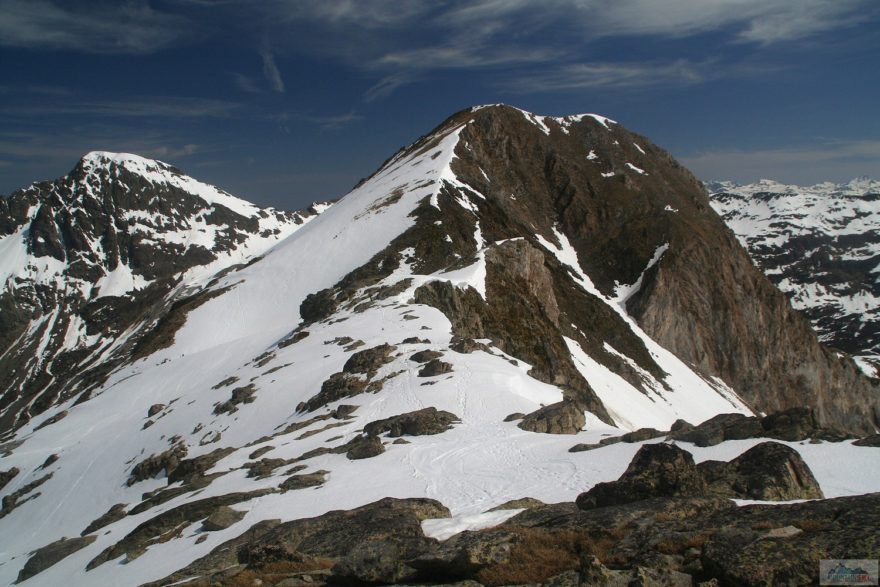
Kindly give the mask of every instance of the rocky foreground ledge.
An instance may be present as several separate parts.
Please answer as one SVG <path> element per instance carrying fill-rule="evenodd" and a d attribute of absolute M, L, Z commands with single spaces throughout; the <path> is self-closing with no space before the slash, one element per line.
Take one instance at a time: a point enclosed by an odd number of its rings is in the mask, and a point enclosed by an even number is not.
<path fill-rule="evenodd" d="M 588 585 L 703 586 L 724 585 L 749 586 L 818 584 L 819 560 L 838 558 L 875 558 L 880 557 L 880 493 L 824 500 L 811 472 L 796 451 L 772 440 L 756 446 L 731 462 L 707 461 L 696 466 L 690 454 L 671 443 L 644 444 L 618 482 L 601 483 L 577 498 L 576 503 L 543 504 L 529 498 L 500 507 L 523 510 L 494 528 L 461 532 L 442 542 L 424 535 L 421 521 L 451 516 L 447 508 L 433 499 L 386 499 L 349 511 L 334 511 L 315 518 L 286 522 L 264 521 L 182 570 L 148 587 L 181 584 L 196 586 L 262 586 L 291 587 L 300 585 L 455 584 L 472 586 L 535 585 L 562 587 Z M 797 503 L 736 506 L 731 496 L 773 500 L 814 499 Z"/>

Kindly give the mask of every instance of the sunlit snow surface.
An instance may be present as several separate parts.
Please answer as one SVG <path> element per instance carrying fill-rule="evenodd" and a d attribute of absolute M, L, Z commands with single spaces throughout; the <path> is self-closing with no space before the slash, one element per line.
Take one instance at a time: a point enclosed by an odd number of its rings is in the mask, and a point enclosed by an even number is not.
<path fill-rule="evenodd" d="M 431 150 L 399 155 L 357 189 L 267 253 L 263 260 L 223 278 L 217 286 L 231 289 L 192 311 L 172 346 L 115 373 L 90 402 L 62 407 L 71 411 L 62 421 L 33 432 L 51 413 L 36 418 L 17 435 L 24 443 L 1 461 L 4 470 L 16 465 L 23 472 L 3 490 L 4 496 L 50 471 L 55 475 L 39 488 L 40 498 L 22 505 L 0 522 L 0 583 L 12 583 L 31 551 L 64 536 L 76 536 L 114 503 L 139 504 L 143 493 L 166 486 L 165 477 L 126 486 L 133 463 L 169 448 L 169 439 L 177 434 L 190 446 L 189 458 L 224 447 L 242 447 L 219 462 L 212 472 L 241 468 L 253 451 L 272 445 L 265 458 L 295 458 L 315 448 L 339 445 L 354 437 L 370 421 L 431 406 L 454 413 L 462 420 L 441 435 L 408 437 L 410 444 L 386 444 L 384 454 L 355 462 L 335 453 L 306 460 L 307 472 L 329 470 L 325 486 L 266 496 L 232 506 L 248 513 L 243 521 L 219 532 L 199 533 L 200 520 L 184 530 L 179 538 L 154 546 L 132 561 L 113 560 L 85 573 L 86 563 L 147 519 L 194 499 L 279 486 L 286 466 L 264 480 L 247 479 L 245 470 L 235 470 L 219 477 L 196 496 L 186 494 L 100 530 L 94 543 L 27 581 L 24 585 L 134 585 L 165 577 L 264 519 L 290 520 L 363 505 L 385 497 L 430 497 L 449 507 L 455 519 L 425 522 L 429 533 L 443 538 L 459 530 L 496 524 L 516 512 L 484 512 L 509 500 L 530 496 L 548 502 L 569 501 L 598 482 L 617 479 L 641 445 L 621 443 L 586 452 L 567 452 L 576 443 L 594 443 L 625 428 L 666 427 L 678 416 L 697 422 L 720 412 L 748 411 L 722 381 L 706 381 L 646 336 L 626 314 L 623 292 L 636 290 L 638 283 L 620 287 L 621 297 L 602 297 L 579 265 L 572 246 L 561 232 L 538 238 L 546 250 L 570 268 L 573 280 L 618 313 L 641 339 L 667 377 L 650 382 L 651 397 L 619 381 L 569 340 L 577 366 L 603 400 L 621 428 L 610 428 L 588 412 L 586 429 L 575 436 L 526 432 L 504 418 L 514 412 L 527 413 L 562 399 L 561 390 L 527 376 L 529 366 L 494 348 L 463 355 L 447 350 L 452 335 L 450 321 L 435 308 L 409 303 L 417 286 L 432 280 L 448 281 L 457 287 L 472 287 L 486 297 L 484 256 L 469 267 L 453 272 L 414 276 L 406 261 L 380 285 L 391 285 L 407 277 L 414 280 L 406 290 L 362 312 L 341 309 L 330 322 L 309 325 L 309 337 L 280 349 L 261 367 L 254 360 L 299 325 L 299 307 L 306 295 L 332 285 L 376 254 L 415 222 L 410 214 L 422 200 L 432 201 L 443 181 L 456 186 L 450 167 L 461 128 L 442 134 Z M 388 342 L 399 347 L 394 360 L 381 368 L 374 379 L 391 376 L 380 391 L 342 400 L 360 408 L 338 427 L 322 429 L 337 420 L 320 421 L 295 432 L 245 446 L 310 416 L 296 413 L 297 404 L 314 396 L 331 374 L 339 371 L 351 353 L 332 340 L 342 336 L 364 341 L 364 349 Z M 880 451 L 848 444 L 792 445 L 804 455 L 829 497 L 880 489 Z M 432 378 L 418 377 L 420 365 L 408 359 L 415 351 L 441 349 L 454 371 Z M 213 406 L 230 398 L 231 387 L 252 383 L 257 389 L 254 403 L 240 405 L 235 414 L 213 415 Z M 749 440 L 701 450 L 683 443 L 698 459 L 731 458 L 760 441 Z M 143 431 L 149 406 L 160 403 L 168 407 Z M 453 204 L 476 210 L 473 189 Z M 61 458 L 44 472 L 37 468 L 54 452 Z M 239 378 L 233 386 L 211 388 L 231 376 Z M 594 117 L 597 123 L 614 133 L 613 121 Z M 412 336 L 424 337 L 428 343 L 401 344 Z M 480 249 L 487 246 L 478 228 L 475 237 Z M 651 263 L 659 262 L 665 250 L 660 248 Z"/>

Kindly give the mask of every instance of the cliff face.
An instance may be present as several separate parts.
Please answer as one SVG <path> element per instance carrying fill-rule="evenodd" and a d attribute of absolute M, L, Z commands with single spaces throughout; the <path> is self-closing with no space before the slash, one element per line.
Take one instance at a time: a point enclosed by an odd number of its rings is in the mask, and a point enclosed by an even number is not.
<path fill-rule="evenodd" d="M 617 298 L 648 335 L 709 378 L 720 377 L 757 411 L 770 411 L 798 405 L 813 406 L 822 422 L 865 433 L 880 423 L 880 392 L 876 383 L 863 376 L 851 360 L 822 348 L 806 320 L 791 308 L 787 300 L 750 261 L 747 254 L 709 205 L 704 189 L 686 169 L 652 143 L 603 118 L 585 117 L 580 120 L 533 117 L 511 108 L 498 107 L 476 112 L 474 122 L 465 129 L 453 166 L 460 180 L 482 192 L 493 209 L 486 217 L 500 220 L 480 225 L 487 240 L 512 237 L 511 232 L 534 233 L 553 239 L 553 228 L 565 235 L 577 253 L 578 263 L 602 293 Z"/>

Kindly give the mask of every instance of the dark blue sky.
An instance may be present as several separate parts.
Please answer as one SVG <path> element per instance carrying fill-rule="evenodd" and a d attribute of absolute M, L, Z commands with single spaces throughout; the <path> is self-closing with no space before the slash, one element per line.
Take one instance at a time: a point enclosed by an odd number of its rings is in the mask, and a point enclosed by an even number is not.
<path fill-rule="evenodd" d="M 313 200 L 339 197 L 389 156 L 457 110 L 476 104 L 504 102 L 541 114 L 601 113 L 669 149 L 701 178 L 751 181 L 764 177 L 802 184 L 880 174 L 880 2 L 869 0 L 491 0 L 468 2 L 428 0 L 0 0 L 0 193 L 6 194 L 32 181 L 63 176 L 87 150 L 129 151 L 173 163 L 189 174 L 258 203 L 295 209 Z"/>

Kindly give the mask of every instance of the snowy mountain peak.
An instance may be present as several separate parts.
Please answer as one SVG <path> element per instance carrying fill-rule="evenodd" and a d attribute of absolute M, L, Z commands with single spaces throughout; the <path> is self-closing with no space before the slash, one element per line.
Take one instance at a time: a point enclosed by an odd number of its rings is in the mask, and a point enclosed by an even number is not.
<path fill-rule="evenodd" d="M 862 430 L 874 425 L 873 386 L 849 361 L 827 354 L 805 322 L 751 263 L 710 207 L 700 184 L 664 151 L 629 130 L 600 117 L 539 117 L 505 105 L 460 112 L 397 154 L 333 206 L 242 263 L 203 275 L 201 266 L 146 268 L 161 252 L 149 248 L 133 267 L 152 284 L 124 295 L 80 299 L 74 310 L 56 317 L 48 304 L 17 325 L 4 349 L 27 343 L 15 360 L 27 370 L 3 395 L 5 413 L 18 417 L 3 465 L 13 468 L 0 515 L 0 583 L 15 580 L 31 552 L 66 537 L 81 536 L 63 558 L 26 580 L 32 585 L 137 585 L 165 578 L 203 557 L 219 556 L 218 568 L 236 566 L 240 550 L 227 542 L 251 528 L 269 530 L 275 520 L 303 519 L 389 497 L 438 499 L 455 515 L 474 516 L 524 495 L 557 503 L 622 470 L 631 450 L 619 442 L 598 474 L 590 457 L 569 452 L 575 443 L 599 444 L 605 436 L 644 427 L 668 429 L 680 418 L 696 423 L 721 413 L 749 414 L 808 402 L 823 424 Z M 172 181 L 138 179 L 98 199 L 135 194 L 134 201 L 192 203 Z M 231 234 L 226 251 L 238 251 L 240 232 L 255 223 L 231 213 L 217 216 L 196 205 L 197 227 Z M 177 246 L 169 264 L 186 258 L 193 240 L 164 240 Z M 101 234 L 120 234 L 115 218 Z M 40 299 L 19 294 L 21 308 Z M 219 511 L 229 524 L 208 522 Z M 134 243 L 158 240 L 158 230 Z M 92 346 L 63 346 L 82 339 Z M 190 259 L 205 253 L 193 246 Z"/>
<path fill-rule="evenodd" d="M 80 161 L 83 166 L 91 168 L 104 166 L 108 166 L 111 163 L 128 167 L 132 169 L 143 168 L 157 168 L 174 169 L 169 164 L 156 160 L 143 157 L 135 154 L 125 153 L 118 153 L 103 151 L 93 151 L 84 155 Z"/>
<path fill-rule="evenodd" d="M 258 257 L 320 213 L 315 207 L 300 214 L 263 209 L 185 175 L 169 165 L 134 155 L 95 152 L 85 155 L 69 174 L 53 182 L 39 182 L 0 200 L 0 296 L 20 309 L 5 313 L 0 342 L 0 391 L 6 402 L 0 409 L 0 427 L 7 428 L 47 408 L 55 398 L 75 393 L 71 385 L 92 367 L 107 370 L 108 353 L 131 345 L 175 299 L 204 287 L 218 273 Z M 147 319 L 139 313 L 145 303 L 155 314 Z M 75 370 L 67 362 L 76 361 Z"/>

